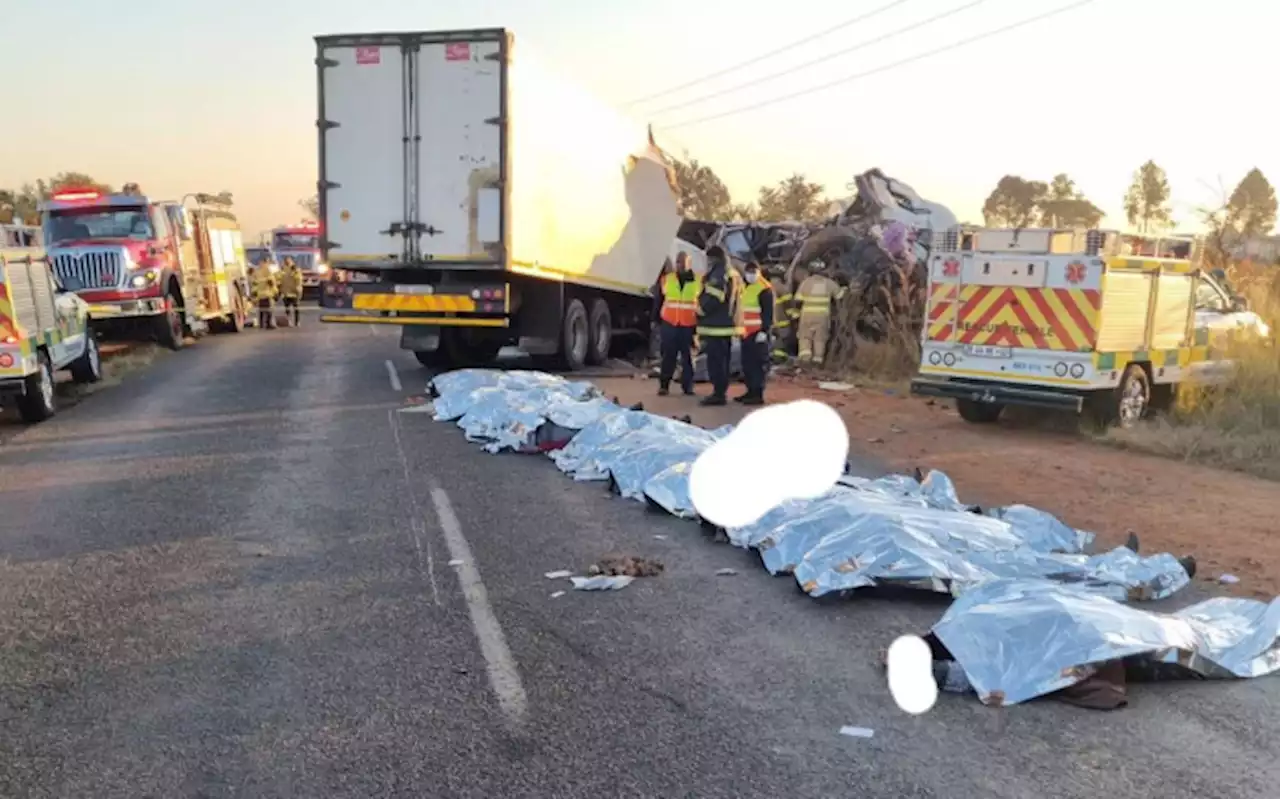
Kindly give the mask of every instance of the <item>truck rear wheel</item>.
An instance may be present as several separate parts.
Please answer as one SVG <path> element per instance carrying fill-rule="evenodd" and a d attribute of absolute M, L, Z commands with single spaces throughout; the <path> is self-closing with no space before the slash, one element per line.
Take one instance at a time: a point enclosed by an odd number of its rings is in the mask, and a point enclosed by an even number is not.
<path fill-rule="evenodd" d="M 573 299 L 567 304 L 562 322 L 562 327 L 560 361 L 563 366 L 572 372 L 583 369 L 586 364 L 590 347 L 589 318 L 585 307 L 581 300 Z"/>
<path fill-rule="evenodd" d="M 956 399 L 957 410 L 961 418 L 967 422 L 978 424 L 991 424 L 997 422 L 1005 407 L 998 403 L 984 403 L 969 399 Z"/>
<path fill-rule="evenodd" d="M 422 366 L 429 368 L 436 368 L 446 365 L 446 359 L 441 348 L 434 350 L 424 350 L 414 351 L 414 356 Z"/>
<path fill-rule="evenodd" d="M 46 353 L 40 352 L 36 373 L 26 379 L 26 392 L 16 401 L 20 417 L 26 423 L 32 424 L 44 421 L 56 414 L 55 385 L 51 361 Z"/>
<path fill-rule="evenodd" d="M 589 349 L 586 360 L 588 364 L 595 366 L 603 365 L 607 362 L 610 354 L 612 342 L 612 322 L 611 313 L 607 302 L 602 298 L 597 298 L 592 301 L 589 317 Z"/>
<path fill-rule="evenodd" d="M 154 320 L 157 341 L 163 346 L 174 351 L 180 350 L 184 344 L 184 328 L 179 301 L 171 288 L 165 295 L 165 305 L 164 312 Z"/>
<path fill-rule="evenodd" d="M 89 384 L 99 382 L 102 377 L 101 359 L 98 345 L 92 330 L 87 330 L 85 350 L 81 357 L 72 363 L 70 369 L 73 380 L 80 384 Z"/>

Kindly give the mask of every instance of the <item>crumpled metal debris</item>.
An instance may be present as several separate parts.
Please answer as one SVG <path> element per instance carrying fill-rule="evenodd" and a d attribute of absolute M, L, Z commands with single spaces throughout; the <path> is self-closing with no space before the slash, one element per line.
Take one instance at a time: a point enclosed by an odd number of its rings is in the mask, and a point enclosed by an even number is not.
<path fill-rule="evenodd" d="M 1210 599 L 1170 614 L 1142 610 L 1076 587 L 1038 580 L 995 580 L 973 589 L 955 601 L 932 631 L 957 661 L 982 702 L 992 705 L 1011 705 L 1061 690 L 1091 676 L 1101 664 L 1129 658 L 1176 665 L 1205 678 L 1247 678 L 1280 672 L 1280 598 L 1267 602 L 1226 596 Z"/>
<path fill-rule="evenodd" d="M 589 574 L 594 575 L 600 574 L 613 576 L 622 575 L 633 577 L 652 577 L 660 574 L 664 571 L 665 565 L 656 559 L 633 555 L 608 555 L 603 557 L 589 568 Z"/>

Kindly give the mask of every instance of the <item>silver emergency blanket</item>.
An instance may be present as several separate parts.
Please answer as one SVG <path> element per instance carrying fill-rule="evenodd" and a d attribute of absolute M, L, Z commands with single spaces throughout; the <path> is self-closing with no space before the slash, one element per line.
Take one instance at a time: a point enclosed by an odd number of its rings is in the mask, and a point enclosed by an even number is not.
<path fill-rule="evenodd" d="M 494 403 L 493 397 L 502 393 L 507 393 L 540 390 L 578 400 L 585 400 L 598 395 L 599 391 L 592 383 L 580 381 L 570 381 L 558 376 L 539 372 L 513 370 L 508 372 L 486 369 L 464 369 L 435 376 L 427 387 L 434 396 L 435 420 L 450 421 L 460 419 L 479 401 Z M 550 398 L 551 394 L 539 395 Z"/>
<path fill-rule="evenodd" d="M 483 444 L 486 451 L 497 452 L 508 449 L 520 452 L 533 452 L 567 443 L 575 431 L 617 408 L 613 404 L 599 398 L 597 389 L 590 383 L 568 381 L 557 376 L 534 372 L 469 369 L 443 374 L 432 380 L 431 390 L 438 395 L 434 402 L 436 421 L 456 420 L 468 440 Z"/>
<path fill-rule="evenodd" d="M 1005 578 L 1038 578 L 1079 584 L 1085 589 L 1119 599 L 1160 599 L 1188 585 L 1189 577 L 1173 555 L 1163 554 L 1144 558 L 1124 548 L 1093 556 L 1085 554 L 1094 536 L 1070 528 L 1045 512 L 1017 505 L 978 515 L 957 500 L 952 483 L 943 473 L 933 471 L 921 483 L 900 474 L 873 480 L 845 476 L 828 494 L 813 500 L 791 500 L 772 510 L 754 524 L 726 531 L 732 544 L 758 549 L 765 567 L 773 574 L 791 573 L 806 593 L 816 596 L 885 584 L 959 595 L 988 581 Z"/>
<path fill-rule="evenodd" d="M 1099 666 L 1110 661 L 1144 659 L 1179 666 L 1206 679 L 1259 677 L 1280 671 L 1280 598 L 1267 603 L 1245 598 L 1218 597 L 1169 614 L 1141 610 L 1076 587 L 1037 580 L 994 580 L 961 595 L 932 630 L 951 653 L 984 704 L 1011 705 L 1058 691 L 1090 677 Z"/>

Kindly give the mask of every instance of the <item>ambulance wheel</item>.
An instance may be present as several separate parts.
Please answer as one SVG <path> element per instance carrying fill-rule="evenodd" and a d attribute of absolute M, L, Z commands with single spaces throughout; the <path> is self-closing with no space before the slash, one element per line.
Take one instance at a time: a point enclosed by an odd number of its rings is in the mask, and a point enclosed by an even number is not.
<path fill-rule="evenodd" d="M 172 289 L 165 296 L 165 309 L 164 313 L 155 318 L 156 338 L 162 346 L 175 351 L 183 349 L 185 332 L 180 309 L 180 304 Z"/>
<path fill-rule="evenodd" d="M 577 371 L 585 368 L 590 347 L 589 318 L 582 300 L 574 299 L 567 304 L 562 322 L 562 334 L 560 360 L 563 367 L 570 371 Z"/>
<path fill-rule="evenodd" d="M 591 305 L 589 317 L 589 349 L 586 359 L 587 364 L 597 366 L 605 364 L 609 357 L 612 341 L 612 326 L 611 313 L 607 302 L 602 298 L 596 298 Z"/>
<path fill-rule="evenodd" d="M 1004 405 L 996 403 L 982 403 L 974 400 L 964 399 L 956 399 L 957 410 L 961 418 L 966 422 L 978 424 L 989 424 L 997 422 L 1002 414 Z"/>
<path fill-rule="evenodd" d="M 99 347 L 95 337 L 91 331 L 86 331 L 86 343 L 85 350 L 81 357 L 72 363 L 70 369 L 73 380 L 80 384 L 89 384 L 99 382 L 102 377 L 102 368 Z"/>
<path fill-rule="evenodd" d="M 1123 429 L 1132 428 L 1148 415 L 1151 402 L 1151 387 L 1145 369 L 1137 364 L 1130 364 L 1126 369 L 1112 399 L 1114 406 L 1110 411 L 1114 424 Z"/>
<path fill-rule="evenodd" d="M 37 372 L 26 379 L 26 393 L 18 399 L 17 404 L 20 417 L 24 422 L 32 424 L 47 420 L 56 413 L 54 377 L 51 362 L 47 354 L 40 352 Z"/>

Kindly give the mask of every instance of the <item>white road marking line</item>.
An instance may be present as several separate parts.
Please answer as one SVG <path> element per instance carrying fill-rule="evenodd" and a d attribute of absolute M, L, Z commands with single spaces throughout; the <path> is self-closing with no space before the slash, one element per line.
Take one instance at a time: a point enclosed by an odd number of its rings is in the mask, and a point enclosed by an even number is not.
<path fill-rule="evenodd" d="M 520 724 L 527 716 L 527 698 L 517 666 L 506 643 L 505 636 L 488 600 L 487 593 L 468 543 L 446 493 L 442 487 L 432 481 L 430 496 L 444 535 L 451 557 L 463 562 L 455 568 L 486 665 L 491 686 L 498 699 L 499 705 L 510 721 Z"/>
<path fill-rule="evenodd" d="M 368 329 L 371 336 L 377 336 L 378 334 L 376 326 L 373 323 L 368 324 Z"/>
<path fill-rule="evenodd" d="M 391 360 L 386 360 L 385 363 L 392 389 L 397 392 L 401 392 L 403 388 L 401 381 L 395 366 Z"/>
<path fill-rule="evenodd" d="M 388 410 L 388 418 L 410 501 L 413 516 L 409 522 L 420 570 L 425 570 L 428 576 L 434 603 L 438 608 L 442 606 L 437 583 L 434 574 L 434 563 L 429 536 L 424 547 L 422 538 L 426 537 L 424 515 L 413 490 L 407 461 L 400 434 L 397 416 L 395 410 Z"/>

